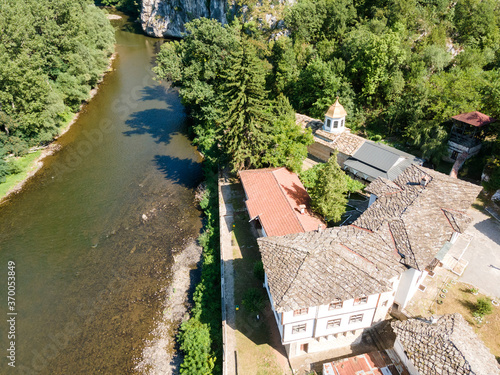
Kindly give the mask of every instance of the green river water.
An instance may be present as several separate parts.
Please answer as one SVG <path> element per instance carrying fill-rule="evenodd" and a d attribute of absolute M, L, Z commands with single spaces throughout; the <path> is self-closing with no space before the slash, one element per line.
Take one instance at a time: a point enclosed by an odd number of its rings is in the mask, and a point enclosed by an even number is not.
<path fill-rule="evenodd" d="M 0 362 L 0 374 L 131 374 L 162 307 L 165 287 L 171 278 L 172 255 L 181 251 L 198 236 L 201 226 L 200 214 L 193 203 L 194 189 L 201 180 L 200 157 L 186 136 L 187 128 L 184 112 L 177 93 L 152 79 L 151 67 L 161 42 L 135 31 L 131 22 L 113 21 L 117 28 L 117 57 L 113 64 L 114 71 L 107 74 L 96 95 L 84 108 L 75 124 L 57 142 L 63 148 L 44 160 L 44 167 L 27 183 L 22 191 L 0 206 L 0 311 L 2 315 L 0 346 L 3 352 Z M 7 273 L 8 261 L 15 262 L 16 281 L 15 300 L 15 326 L 16 368 L 9 367 L 7 358 L 10 341 L 8 337 Z"/>

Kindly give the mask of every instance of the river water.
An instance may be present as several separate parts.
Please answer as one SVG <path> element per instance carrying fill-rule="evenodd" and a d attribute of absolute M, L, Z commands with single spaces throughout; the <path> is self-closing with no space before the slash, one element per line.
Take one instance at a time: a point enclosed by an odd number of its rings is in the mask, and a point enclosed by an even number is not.
<path fill-rule="evenodd" d="M 197 237 L 201 228 L 200 216 L 193 203 L 194 189 L 201 180 L 200 157 L 187 138 L 185 116 L 177 92 L 152 79 L 151 67 L 161 42 L 135 31 L 130 22 L 113 21 L 117 28 L 117 57 L 113 64 L 114 71 L 107 74 L 96 95 L 84 108 L 75 124 L 57 142 L 63 148 L 44 160 L 45 165 L 25 186 L 22 192 L 12 197 L 0 207 L 0 275 L 1 347 L 0 374 L 131 374 L 164 303 L 164 289 L 172 278 L 173 255 L 180 252 Z M 10 368 L 6 356 L 10 343 L 7 334 L 7 261 L 15 262 L 16 278 L 15 315 L 15 369 Z"/>

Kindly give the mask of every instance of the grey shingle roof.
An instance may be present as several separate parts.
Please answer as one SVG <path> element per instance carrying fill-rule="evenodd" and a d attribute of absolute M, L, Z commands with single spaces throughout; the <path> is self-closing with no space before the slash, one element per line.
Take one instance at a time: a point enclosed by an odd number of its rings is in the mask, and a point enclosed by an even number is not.
<path fill-rule="evenodd" d="M 459 313 L 441 316 L 435 324 L 419 319 L 413 319 L 395 322 L 391 324 L 407 355 L 421 375 L 443 374 L 458 375 L 474 374 L 479 375 L 500 375 L 499 367 L 494 357 L 477 336 L 469 325 Z"/>
<path fill-rule="evenodd" d="M 392 181 L 410 165 L 413 163 L 421 164 L 419 159 L 412 155 L 391 147 L 369 141 L 367 141 L 343 164 L 348 167 L 369 176 L 369 180 L 373 180 L 379 177 L 383 177 Z"/>
<path fill-rule="evenodd" d="M 480 187 L 413 164 L 408 168 L 393 182 L 376 180 L 367 189 L 378 192 L 378 199 L 350 226 L 330 228 L 320 232 L 315 231 L 276 237 L 259 238 L 258 242 L 271 293 L 277 312 L 285 311 L 330 303 L 336 299 L 344 300 L 391 290 L 390 279 L 405 270 L 404 265 L 421 270 L 432 264 L 435 256 L 456 230 L 464 231 L 468 219 L 465 213 L 480 191 Z M 424 186 L 420 184 L 423 177 L 429 182 Z"/>
<path fill-rule="evenodd" d="M 385 178 L 381 177 L 373 181 L 369 186 L 365 188 L 365 191 L 380 196 L 398 192 L 402 189 L 393 182 Z"/>
<path fill-rule="evenodd" d="M 372 190 L 371 185 L 375 184 L 373 189 L 379 192 L 377 199 L 353 224 L 369 230 L 376 231 L 383 227 L 388 227 L 396 248 L 404 258 L 404 263 L 409 266 L 421 270 L 425 269 L 432 261 L 437 253 L 446 242 L 450 240 L 454 231 L 463 232 L 470 220 L 466 214 L 467 210 L 481 191 L 481 187 L 440 173 L 420 166 L 411 165 L 393 182 L 402 190 L 395 192 L 383 193 L 379 187 L 382 183 L 378 180 L 369 185 L 368 190 Z M 424 186 L 420 184 L 423 177 L 429 182 Z"/>
<path fill-rule="evenodd" d="M 314 306 L 327 304 L 337 299 L 343 300 L 392 290 L 390 279 L 398 275 L 403 269 L 390 243 L 380 236 L 358 228 L 350 227 L 332 228 L 319 232 L 310 232 L 294 234 L 278 237 L 265 237 L 258 240 L 271 294 L 275 304 L 274 308 L 279 312 Z"/>

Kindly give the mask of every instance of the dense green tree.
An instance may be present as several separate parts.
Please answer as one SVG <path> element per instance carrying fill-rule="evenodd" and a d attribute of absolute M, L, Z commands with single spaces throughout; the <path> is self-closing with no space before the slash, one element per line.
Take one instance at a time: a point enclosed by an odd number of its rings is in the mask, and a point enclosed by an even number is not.
<path fill-rule="evenodd" d="M 407 51 L 402 43 L 400 34 L 389 29 L 382 29 L 382 32 L 375 32 L 367 25 L 362 25 L 348 32 L 343 48 L 343 53 L 346 61 L 348 76 L 356 89 L 360 91 L 361 97 L 369 103 L 384 103 L 384 100 L 389 100 L 391 95 L 399 95 L 402 91 L 404 84 L 401 80 L 400 70 L 407 57 Z"/>
<path fill-rule="evenodd" d="M 338 222 L 346 211 L 347 197 L 347 192 L 355 192 L 360 190 L 365 186 L 361 183 L 353 180 L 343 172 L 337 162 L 337 152 L 330 157 L 327 163 L 319 164 L 311 169 L 301 173 L 300 177 L 302 182 L 307 189 L 311 199 L 311 206 L 313 210 L 322 216 L 328 221 Z"/>
<path fill-rule="evenodd" d="M 489 47 L 498 50 L 500 46 L 500 6 L 497 0 L 458 0 L 455 6 L 455 17 L 454 21 L 457 31 L 457 35 L 456 39 L 461 43 L 465 44 L 472 47 L 478 47 L 482 48 Z"/>
<path fill-rule="evenodd" d="M 254 46 L 244 39 L 238 49 L 229 57 L 231 69 L 225 72 L 224 77 L 225 82 L 222 88 L 222 96 L 224 100 L 224 106 L 223 113 L 219 121 L 222 128 L 221 141 L 226 153 L 231 156 L 231 163 L 234 171 L 242 169 L 259 167 L 263 165 L 262 158 L 269 146 L 272 138 L 271 122 L 272 118 L 267 108 L 267 100 L 268 94 L 265 90 L 265 68 L 262 61 L 258 58 Z"/>
<path fill-rule="evenodd" d="M 114 6 L 119 10 L 134 17 L 138 17 L 140 13 L 142 4 L 142 0 L 102 0 L 98 1 L 95 1 L 101 5 L 110 6 Z"/>
<path fill-rule="evenodd" d="M 286 16 L 286 22 L 288 27 L 292 34 L 293 38 L 302 41 L 315 43 L 323 39 L 339 39 L 343 37 L 349 26 L 353 25 L 356 18 L 356 8 L 354 7 L 353 0 L 301 0 L 294 7 L 290 8 Z"/>
<path fill-rule="evenodd" d="M 108 63 L 108 59 L 114 48 L 114 31 L 104 13 L 88 0 L 6 0 L 0 3 L 0 109 L 3 117 L 0 121 L 2 147 L 6 153 L 21 154 L 27 147 L 52 140 L 58 129 L 88 96 L 91 87 L 95 85 Z M 5 124 L 8 117 L 9 126 Z"/>
<path fill-rule="evenodd" d="M 271 133 L 270 135 L 271 139 L 270 145 L 264 155 L 262 160 L 264 164 L 277 167 L 281 166 L 285 166 L 290 170 L 296 172 L 300 172 L 302 168 L 302 162 L 307 156 L 307 146 L 314 142 L 310 129 L 303 129 L 295 123 L 295 112 L 285 96 L 280 95 L 276 100 L 273 106 L 273 117 Z"/>
<path fill-rule="evenodd" d="M 201 147 L 208 157 L 216 153 L 217 147 L 217 137 L 221 130 L 217 123 L 221 115 L 221 109 L 223 105 L 221 94 L 221 87 L 224 82 L 223 75 L 231 69 L 231 54 L 240 46 L 240 29 L 239 24 L 233 27 L 221 25 L 217 20 L 197 19 L 185 25 L 187 33 L 183 40 L 163 44 L 157 58 L 157 66 L 154 70 L 160 78 L 172 81 L 175 86 L 179 87 L 182 100 L 190 115 L 195 120 L 194 131 L 197 137 L 196 141 Z"/>

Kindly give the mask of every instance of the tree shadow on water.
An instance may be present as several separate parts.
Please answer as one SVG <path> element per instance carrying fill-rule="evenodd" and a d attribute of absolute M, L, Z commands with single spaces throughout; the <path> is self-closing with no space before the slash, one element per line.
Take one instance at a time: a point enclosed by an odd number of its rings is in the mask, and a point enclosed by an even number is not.
<path fill-rule="evenodd" d="M 183 108 L 180 102 L 177 98 L 178 95 L 176 91 L 162 85 L 153 85 L 144 87 L 141 91 L 142 96 L 140 100 L 143 101 L 156 100 L 168 103 L 170 110 L 183 111 Z M 176 106 L 176 101 L 173 99 L 177 99 L 178 104 Z"/>
<path fill-rule="evenodd" d="M 203 176 L 201 163 L 188 159 L 182 159 L 175 157 L 164 155 L 156 155 L 154 160 L 159 170 L 163 172 L 165 176 L 165 178 L 177 184 L 179 184 L 190 189 L 196 188 L 202 180 Z"/>
<path fill-rule="evenodd" d="M 149 134 L 155 139 L 157 143 L 169 143 L 173 134 L 179 131 L 183 131 L 183 127 L 185 126 L 183 116 L 173 111 L 165 109 L 149 109 L 131 114 L 125 124 L 132 129 L 122 133 L 127 136 Z"/>

